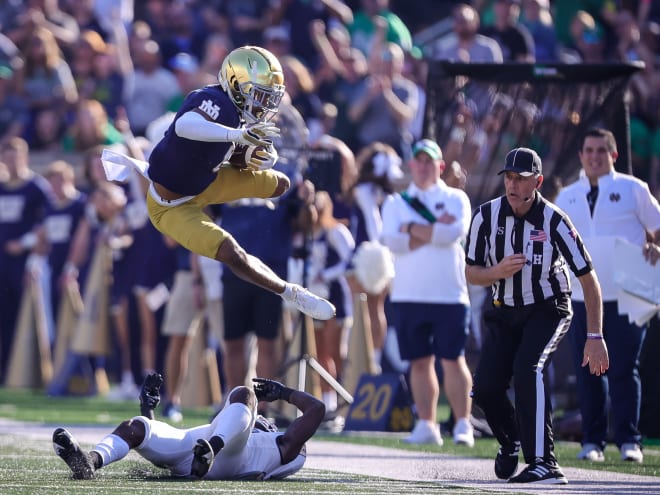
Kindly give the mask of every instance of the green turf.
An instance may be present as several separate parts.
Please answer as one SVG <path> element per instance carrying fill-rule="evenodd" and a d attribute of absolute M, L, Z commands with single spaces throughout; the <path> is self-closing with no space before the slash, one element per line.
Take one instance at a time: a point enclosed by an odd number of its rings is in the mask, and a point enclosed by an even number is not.
<path fill-rule="evenodd" d="M 146 495 L 187 493 L 196 495 L 225 493 L 230 494 L 346 494 L 365 495 L 389 493 L 447 494 L 451 493 L 475 495 L 481 491 L 451 487 L 434 483 L 397 481 L 346 474 L 333 473 L 319 470 L 304 469 L 291 480 L 263 482 L 239 482 L 175 480 L 165 473 L 137 458 L 111 465 L 100 472 L 97 479 L 89 481 L 71 481 L 68 469 L 57 457 L 35 450 L 17 453 L 16 449 L 7 449 L 3 447 L 3 452 L 0 456 L 0 491 L 3 495 L 116 494 Z"/>
<path fill-rule="evenodd" d="M 402 481 L 309 469 L 304 468 L 292 478 L 284 481 L 254 482 L 226 481 L 194 481 L 187 479 L 174 479 L 165 471 L 151 465 L 134 453 L 130 453 L 124 461 L 112 464 L 97 473 L 97 478 L 89 481 L 71 480 L 69 468 L 53 454 L 51 444 L 27 439 L 17 443 L 12 436 L 0 437 L 0 494 L 5 495 L 66 495 L 71 494 L 144 495 L 189 493 L 193 495 L 204 494 L 274 494 L 297 495 L 323 494 L 370 495 L 404 493 L 412 495 L 438 495 L 453 494 L 477 495 L 484 490 L 461 488 L 435 483 Z"/>
<path fill-rule="evenodd" d="M 0 389 L 0 417 L 52 425 L 81 425 L 86 424 L 107 425 L 109 430 L 121 421 L 138 414 L 137 401 L 112 402 L 100 397 L 72 397 L 56 398 L 48 397 L 39 391 Z M 52 491 L 51 478 L 59 476 L 60 483 L 66 480 L 68 473 L 60 460 L 53 456 L 49 445 L 44 453 L 43 446 L 33 445 L 34 451 L 20 452 L 19 461 L 12 454 L 14 446 L 0 438 L 0 493 L 77 493 L 77 487 L 85 484 L 74 483 L 70 490 L 60 492 Z M 407 445 L 401 441 L 401 435 L 391 435 L 380 433 L 350 433 L 334 434 L 319 432 L 315 438 L 414 450 L 486 458 L 493 458 L 497 448 L 494 439 L 478 439 L 474 448 L 455 446 L 449 440 L 441 447 Z M 558 441 L 555 448 L 562 467 L 575 467 L 660 477 L 660 446 L 646 446 L 645 459 L 643 465 L 619 461 L 618 453 L 612 445 L 606 451 L 606 461 L 602 463 L 586 463 L 575 460 L 580 446 L 574 442 Z M 104 475 L 110 483 L 99 492 L 97 486 L 93 493 L 128 493 L 129 488 L 134 495 L 150 493 L 175 493 L 182 488 L 171 489 L 173 481 L 163 479 L 157 470 L 135 455 L 135 477 L 126 477 L 126 466 L 104 471 Z M 255 491 L 256 484 L 250 482 L 245 489 L 235 482 L 222 490 L 232 493 L 305 493 L 302 482 L 290 482 L 276 483 L 265 491 Z M 371 491 L 356 491 L 353 486 L 348 490 L 339 490 L 336 483 L 359 483 L 359 478 L 342 474 L 342 482 L 323 483 L 316 493 L 397 493 L 397 491 L 380 491 L 376 488 L 364 488 Z M 179 426 L 188 427 L 207 422 L 212 410 L 203 408 L 198 410 L 184 409 L 184 421 Z M 48 466 L 45 476 L 32 478 L 29 474 L 21 473 L 20 465 L 29 463 L 41 473 L 42 465 Z M 195 493 L 206 493 L 204 485 L 212 482 L 197 482 L 191 491 Z M 328 474 L 303 471 L 303 475 L 321 479 Z M 146 476 L 151 490 L 143 492 L 134 487 L 141 487 Z M 120 483 L 122 487 L 113 492 L 112 484 Z M 432 490 L 419 493 L 440 493 Z M 89 493 L 86 489 L 79 492 Z"/>
<path fill-rule="evenodd" d="M 138 401 L 110 401 L 100 396 L 84 397 L 47 397 L 43 392 L 23 389 L 15 390 L 0 388 L 0 417 L 26 421 L 59 424 L 100 424 L 115 425 L 126 419 L 139 414 Z M 208 421 L 213 411 L 209 409 L 185 409 L 184 414 L 184 422 L 180 425 L 186 427 L 197 425 Z"/>

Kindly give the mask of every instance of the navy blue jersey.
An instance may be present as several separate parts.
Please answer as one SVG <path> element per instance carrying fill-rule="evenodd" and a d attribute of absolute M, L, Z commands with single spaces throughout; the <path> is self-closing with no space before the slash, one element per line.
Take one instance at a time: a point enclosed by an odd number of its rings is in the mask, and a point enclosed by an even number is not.
<path fill-rule="evenodd" d="M 288 260 L 291 255 L 293 234 L 293 221 L 299 215 L 300 205 L 296 192 L 293 187 L 291 193 L 273 201 L 253 200 L 245 200 L 218 205 L 213 209 L 220 214 L 222 228 L 231 233 L 238 243 L 249 253 L 259 258 L 281 277 L 286 278 Z M 223 278 L 234 278 L 237 276 L 230 270 L 223 270 Z"/>
<path fill-rule="evenodd" d="M 43 219 L 51 199 L 50 194 L 50 185 L 42 176 L 35 176 L 17 186 L 0 182 L 0 375 L 3 375 L 8 363 L 15 331 L 18 312 L 23 291 L 24 269 L 29 250 L 17 255 L 10 254 L 5 247 L 7 241 L 18 240 L 25 234 L 32 231 Z"/>
<path fill-rule="evenodd" d="M 16 188 L 0 182 L 0 247 L 8 241 L 17 239 L 29 232 L 44 219 L 48 207 L 51 201 L 50 185 L 43 177 L 36 175 Z"/>
<path fill-rule="evenodd" d="M 53 205 L 48 208 L 44 223 L 48 240 L 50 245 L 49 262 L 54 277 L 59 276 L 67 259 L 73 237 L 80 220 L 84 215 L 87 202 L 87 197 L 83 192 L 69 201 L 64 205 Z"/>
<path fill-rule="evenodd" d="M 234 145 L 230 142 L 207 142 L 187 139 L 178 136 L 175 131 L 176 122 L 181 115 L 194 109 L 198 109 L 212 121 L 231 128 L 239 128 L 241 121 L 238 111 L 224 91 L 216 84 L 193 91 L 187 96 L 161 141 L 156 145 L 149 158 L 149 176 L 151 180 L 160 184 L 171 191 L 184 195 L 197 195 L 210 185 L 216 176 L 214 169 L 227 158 Z"/>
<path fill-rule="evenodd" d="M 133 232 L 134 240 L 134 244 L 138 246 L 137 250 L 132 251 L 133 265 L 134 269 L 138 272 L 137 279 L 137 285 L 144 288 L 153 289 L 161 283 L 171 287 L 177 266 L 176 249 L 167 245 L 162 234 L 155 228 L 150 221 L 142 228 Z"/>

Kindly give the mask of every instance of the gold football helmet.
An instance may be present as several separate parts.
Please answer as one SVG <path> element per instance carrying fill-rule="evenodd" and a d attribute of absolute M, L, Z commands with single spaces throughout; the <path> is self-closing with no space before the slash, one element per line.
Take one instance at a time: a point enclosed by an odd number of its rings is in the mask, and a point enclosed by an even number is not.
<path fill-rule="evenodd" d="M 219 84 L 229 96 L 247 123 L 270 120 L 277 112 L 281 100 L 284 93 L 284 83 L 282 67 L 276 57 L 266 49 L 255 46 L 243 46 L 232 51 L 226 56 L 218 75 Z"/>

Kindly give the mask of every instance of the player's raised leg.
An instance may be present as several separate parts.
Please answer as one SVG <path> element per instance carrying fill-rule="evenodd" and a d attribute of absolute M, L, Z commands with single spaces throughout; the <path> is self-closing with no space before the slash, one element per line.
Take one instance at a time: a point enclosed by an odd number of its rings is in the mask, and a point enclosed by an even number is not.
<path fill-rule="evenodd" d="M 266 265 L 258 258 L 247 253 L 230 235 L 220 245 L 215 259 L 226 264 L 238 277 L 278 294 L 286 301 L 291 304 L 297 309 L 315 319 L 328 320 L 335 315 L 335 307 L 328 301 L 315 295 L 300 285 L 288 283 L 282 280 Z"/>

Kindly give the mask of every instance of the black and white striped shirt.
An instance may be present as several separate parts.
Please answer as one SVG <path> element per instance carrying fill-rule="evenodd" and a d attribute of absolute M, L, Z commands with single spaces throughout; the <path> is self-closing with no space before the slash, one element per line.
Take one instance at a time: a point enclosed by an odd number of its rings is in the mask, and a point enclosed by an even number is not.
<path fill-rule="evenodd" d="M 571 292 L 569 269 L 578 277 L 592 271 L 592 263 L 582 241 L 567 215 L 557 207 L 545 199 L 537 192 L 531 208 L 522 219 L 515 217 L 506 195 L 481 205 L 473 215 L 466 245 L 466 264 L 481 266 L 494 266 L 505 257 L 517 253 L 524 253 L 527 257 L 527 262 L 522 270 L 507 279 L 500 279 L 492 285 L 493 299 L 496 305 L 520 307 L 567 295 Z"/>

